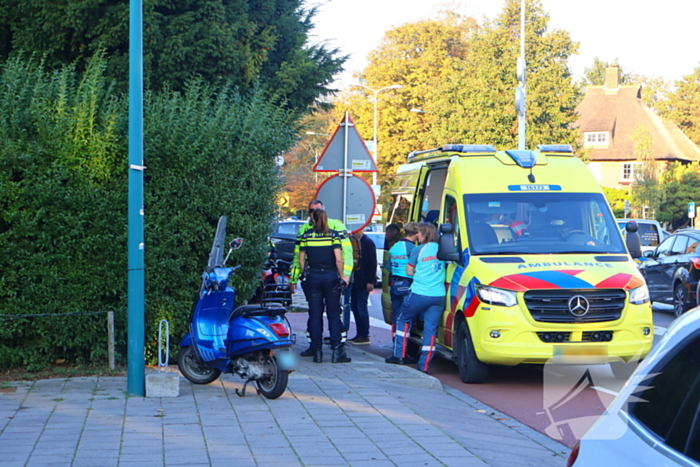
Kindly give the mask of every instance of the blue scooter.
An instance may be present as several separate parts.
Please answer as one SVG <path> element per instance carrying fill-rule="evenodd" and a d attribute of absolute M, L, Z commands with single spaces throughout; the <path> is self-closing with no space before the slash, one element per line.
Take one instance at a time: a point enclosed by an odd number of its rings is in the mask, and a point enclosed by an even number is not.
<path fill-rule="evenodd" d="M 295 369 L 296 357 L 290 350 L 296 339 L 291 330 L 291 326 L 285 315 L 287 309 L 278 304 L 234 306 L 236 292 L 228 283 L 229 276 L 241 266 L 226 267 L 225 263 L 232 251 L 241 248 L 244 239 L 238 238 L 230 242 L 228 256 L 223 257 L 226 228 L 226 217 L 222 216 L 219 221 L 207 268 L 202 275 L 202 284 L 193 307 L 190 323 L 190 330 L 181 341 L 178 357 L 179 369 L 188 380 L 196 384 L 207 384 L 213 382 L 223 373 L 234 373 L 246 380 L 242 391 L 235 390 L 240 397 L 244 396 L 248 383 L 255 381 L 258 393 L 270 399 L 277 399 L 287 387 L 289 373 Z"/>

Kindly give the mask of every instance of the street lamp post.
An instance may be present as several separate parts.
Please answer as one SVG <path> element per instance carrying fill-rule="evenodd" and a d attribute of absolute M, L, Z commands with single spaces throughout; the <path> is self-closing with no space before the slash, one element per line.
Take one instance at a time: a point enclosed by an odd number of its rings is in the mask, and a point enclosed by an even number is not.
<path fill-rule="evenodd" d="M 360 84 L 354 84 L 351 86 L 356 86 L 365 88 L 373 93 L 374 109 L 374 132 L 373 139 L 374 153 L 375 163 L 377 163 L 377 169 L 378 167 L 378 145 L 377 141 L 378 123 L 378 96 L 379 92 L 389 89 L 401 89 L 403 86 L 396 84 L 378 89 L 374 89 L 364 85 Z M 373 172 L 372 184 L 376 186 L 377 184 L 377 172 Z"/>
<path fill-rule="evenodd" d="M 319 136 L 323 136 L 330 137 L 330 135 L 328 134 L 323 134 L 310 131 L 305 132 L 306 135 Z M 315 156 L 315 161 L 317 165 L 318 162 L 318 152 L 316 148 L 313 148 Z M 318 184 L 318 174 L 319 173 L 315 172 L 315 182 L 317 186 Z"/>

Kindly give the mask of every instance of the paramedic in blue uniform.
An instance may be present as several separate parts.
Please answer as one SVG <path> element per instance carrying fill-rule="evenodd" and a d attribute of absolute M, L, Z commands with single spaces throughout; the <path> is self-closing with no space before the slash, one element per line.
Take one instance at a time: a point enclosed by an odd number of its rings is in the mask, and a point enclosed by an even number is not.
<path fill-rule="evenodd" d="M 315 209 L 311 216 L 313 227 L 302 235 L 300 243 L 299 264 L 301 271 L 307 271 L 305 288 L 309 305 L 309 320 L 310 348 L 313 352 L 313 362 L 322 363 L 323 325 L 323 311 L 325 306 L 330 334 L 330 342 L 333 350 L 332 357 L 332 363 L 342 363 L 352 361 L 347 356 L 341 339 L 344 328 L 341 321 L 341 312 L 340 297 L 342 288 L 341 281 L 346 287 L 349 279 L 344 273 L 344 265 L 341 252 L 342 233 L 329 229 L 326 211 L 319 209 Z"/>
<path fill-rule="evenodd" d="M 396 330 L 393 355 L 385 360 L 387 363 L 398 364 L 410 363 L 407 353 L 408 341 L 411 325 L 416 317 L 421 317 L 424 322 L 421 354 L 418 363 L 418 369 L 423 372 L 427 372 L 435 352 L 435 343 L 437 330 L 445 305 L 446 294 L 445 281 L 445 263 L 437 258 L 439 237 L 435 225 L 426 223 L 419 223 L 417 236 L 420 245 L 412 250 L 406 270 L 407 275 L 413 277 L 413 281 L 410 287 L 410 292 L 405 298 L 396 321 Z"/>
<path fill-rule="evenodd" d="M 389 255 L 388 268 L 390 276 L 390 291 L 392 314 L 392 335 L 395 330 L 396 319 L 405 296 L 409 294 L 409 288 L 413 279 L 407 275 L 406 270 L 411 251 L 414 249 L 418 231 L 418 224 L 414 222 L 410 222 L 404 225 L 404 237 L 395 242 L 389 251 Z"/>

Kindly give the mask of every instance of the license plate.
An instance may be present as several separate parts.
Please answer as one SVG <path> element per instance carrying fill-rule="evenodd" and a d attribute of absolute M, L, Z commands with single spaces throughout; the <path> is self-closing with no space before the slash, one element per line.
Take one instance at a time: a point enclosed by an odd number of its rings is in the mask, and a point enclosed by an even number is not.
<path fill-rule="evenodd" d="M 553 356 L 556 362 L 577 364 L 575 363 L 607 363 L 608 357 L 608 345 L 587 344 L 577 345 L 564 345 L 555 345 L 553 349 Z"/>
<path fill-rule="evenodd" d="M 281 351 L 276 353 L 276 357 L 278 365 L 281 369 L 286 370 L 295 370 L 297 366 L 297 359 L 296 355 L 289 351 Z"/>

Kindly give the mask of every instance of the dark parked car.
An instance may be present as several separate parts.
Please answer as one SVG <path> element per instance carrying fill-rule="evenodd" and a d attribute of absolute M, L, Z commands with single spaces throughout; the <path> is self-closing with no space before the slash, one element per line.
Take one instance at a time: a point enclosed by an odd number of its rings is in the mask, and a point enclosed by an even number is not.
<path fill-rule="evenodd" d="M 299 227 L 306 223 L 305 221 L 297 220 L 283 220 L 275 224 L 273 231 L 270 237 L 276 248 L 278 254 L 278 258 L 284 261 L 291 262 L 293 259 L 294 247 Z"/>
<path fill-rule="evenodd" d="M 664 240 L 655 250 L 643 253 L 646 260 L 638 267 L 647 282 L 651 301 L 672 304 L 674 308 L 674 313 L 678 316 L 698 304 L 698 282 L 700 278 L 700 230 L 688 229 L 673 234 Z"/>

